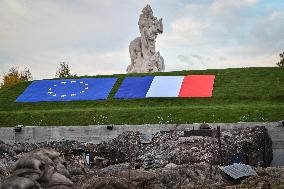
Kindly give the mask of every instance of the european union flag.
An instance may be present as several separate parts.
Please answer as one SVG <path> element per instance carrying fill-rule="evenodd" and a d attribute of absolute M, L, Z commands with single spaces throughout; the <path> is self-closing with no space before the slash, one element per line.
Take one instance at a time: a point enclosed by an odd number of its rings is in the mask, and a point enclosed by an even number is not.
<path fill-rule="evenodd" d="M 110 92 L 117 80 L 117 78 L 83 78 L 81 79 L 72 79 L 50 80 L 43 80 L 33 81 L 27 88 L 16 100 L 16 102 L 30 102 L 51 101 L 64 101 L 87 100 L 102 100 L 107 98 Z"/>

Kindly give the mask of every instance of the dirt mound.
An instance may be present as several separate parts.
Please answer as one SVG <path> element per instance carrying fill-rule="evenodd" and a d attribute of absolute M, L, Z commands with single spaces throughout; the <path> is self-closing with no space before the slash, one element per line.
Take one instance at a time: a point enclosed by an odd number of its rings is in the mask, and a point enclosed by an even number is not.
<path fill-rule="evenodd" d="M 107 159 L 110 165 L 127 162 L 131 162 L 135 168 L 154 169 L 161 168 L 170 163 L 179 164 L 191 164 L 204 162 L 213 165 L 234 163 L 236 161 L 255 166 L 268 166 L 272 160 L 272 143 L 267 131 L 264 127 L 255 127 L 255 128 L 224 130 L 220 132 L 220 141 L 218 139 L 216 130 L 206 130 L 206 133 L 202 130 L 194 132 L 197 136 L 187 131 L 157 132 L 152 138 L 150 142 L 144 143 L 142 139 L 143 134 L 138 132 L 126 132 L 111 141 L 102 143 L 95 148 L 95 154 L 106 159 Z M 202 136 L 204 132 L 208 136 Z"/>

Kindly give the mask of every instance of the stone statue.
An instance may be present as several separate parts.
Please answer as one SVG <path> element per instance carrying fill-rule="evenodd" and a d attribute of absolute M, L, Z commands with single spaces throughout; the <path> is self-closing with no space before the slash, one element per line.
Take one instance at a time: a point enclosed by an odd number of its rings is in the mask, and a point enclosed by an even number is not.
<path fill-rule="evenodd" d="M 164 60 L 160 53 L 156 52 L 155 45 L 156 40 L 158 33 L 163 33 L 163 28 L 162 19 L 158 19 L 153 16 L 153 12 L 149 4 L 143 8 L 142 13 L 139 18 L 138 24 L 141 36 L 136 38 L 130 43 L 129 47 L 129 51 L 131 60 L 131 64 L 127 68 L 127 72 L 130 73 L 160 72 L 165 70 Z"/>

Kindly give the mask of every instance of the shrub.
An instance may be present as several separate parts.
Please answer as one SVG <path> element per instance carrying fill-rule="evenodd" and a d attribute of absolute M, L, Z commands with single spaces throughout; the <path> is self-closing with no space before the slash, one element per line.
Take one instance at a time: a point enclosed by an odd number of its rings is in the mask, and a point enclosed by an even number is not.
<path fill-rule="evenodd" d="M 277 63 L 276 63 L 278 67 L 284 67 L 284 52 L 279 54 L 280 57 L 280 61 Z"/>
<path fill-rule="evenodd" d="M 31 81 L 32 79 L 32 75 L 29 69 L 27 68 L 26 68 L 21 72 L 19 71 L 17 67 L 11 67 L 8 72 L 4 74 L 3 78 L 3 82 L 1 83 L 0 88 L 8 87 L 16 84 L 22 82 L 27 81 Z"/>

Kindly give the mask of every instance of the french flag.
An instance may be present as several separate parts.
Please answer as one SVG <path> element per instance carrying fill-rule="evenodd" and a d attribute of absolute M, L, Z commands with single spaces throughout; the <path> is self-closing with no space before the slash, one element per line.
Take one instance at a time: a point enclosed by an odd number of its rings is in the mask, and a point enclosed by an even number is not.
<path fill-rule="evenodd" d="M 162 97 L 212 97 L 212 95 L 214 84 L 215 75 L 190 75 L 186 76 L 155 76 L 133 77 L 126 77 L 114 97 L 118 99 L 120 98 L 124 99 L 139 98 Z"/>

